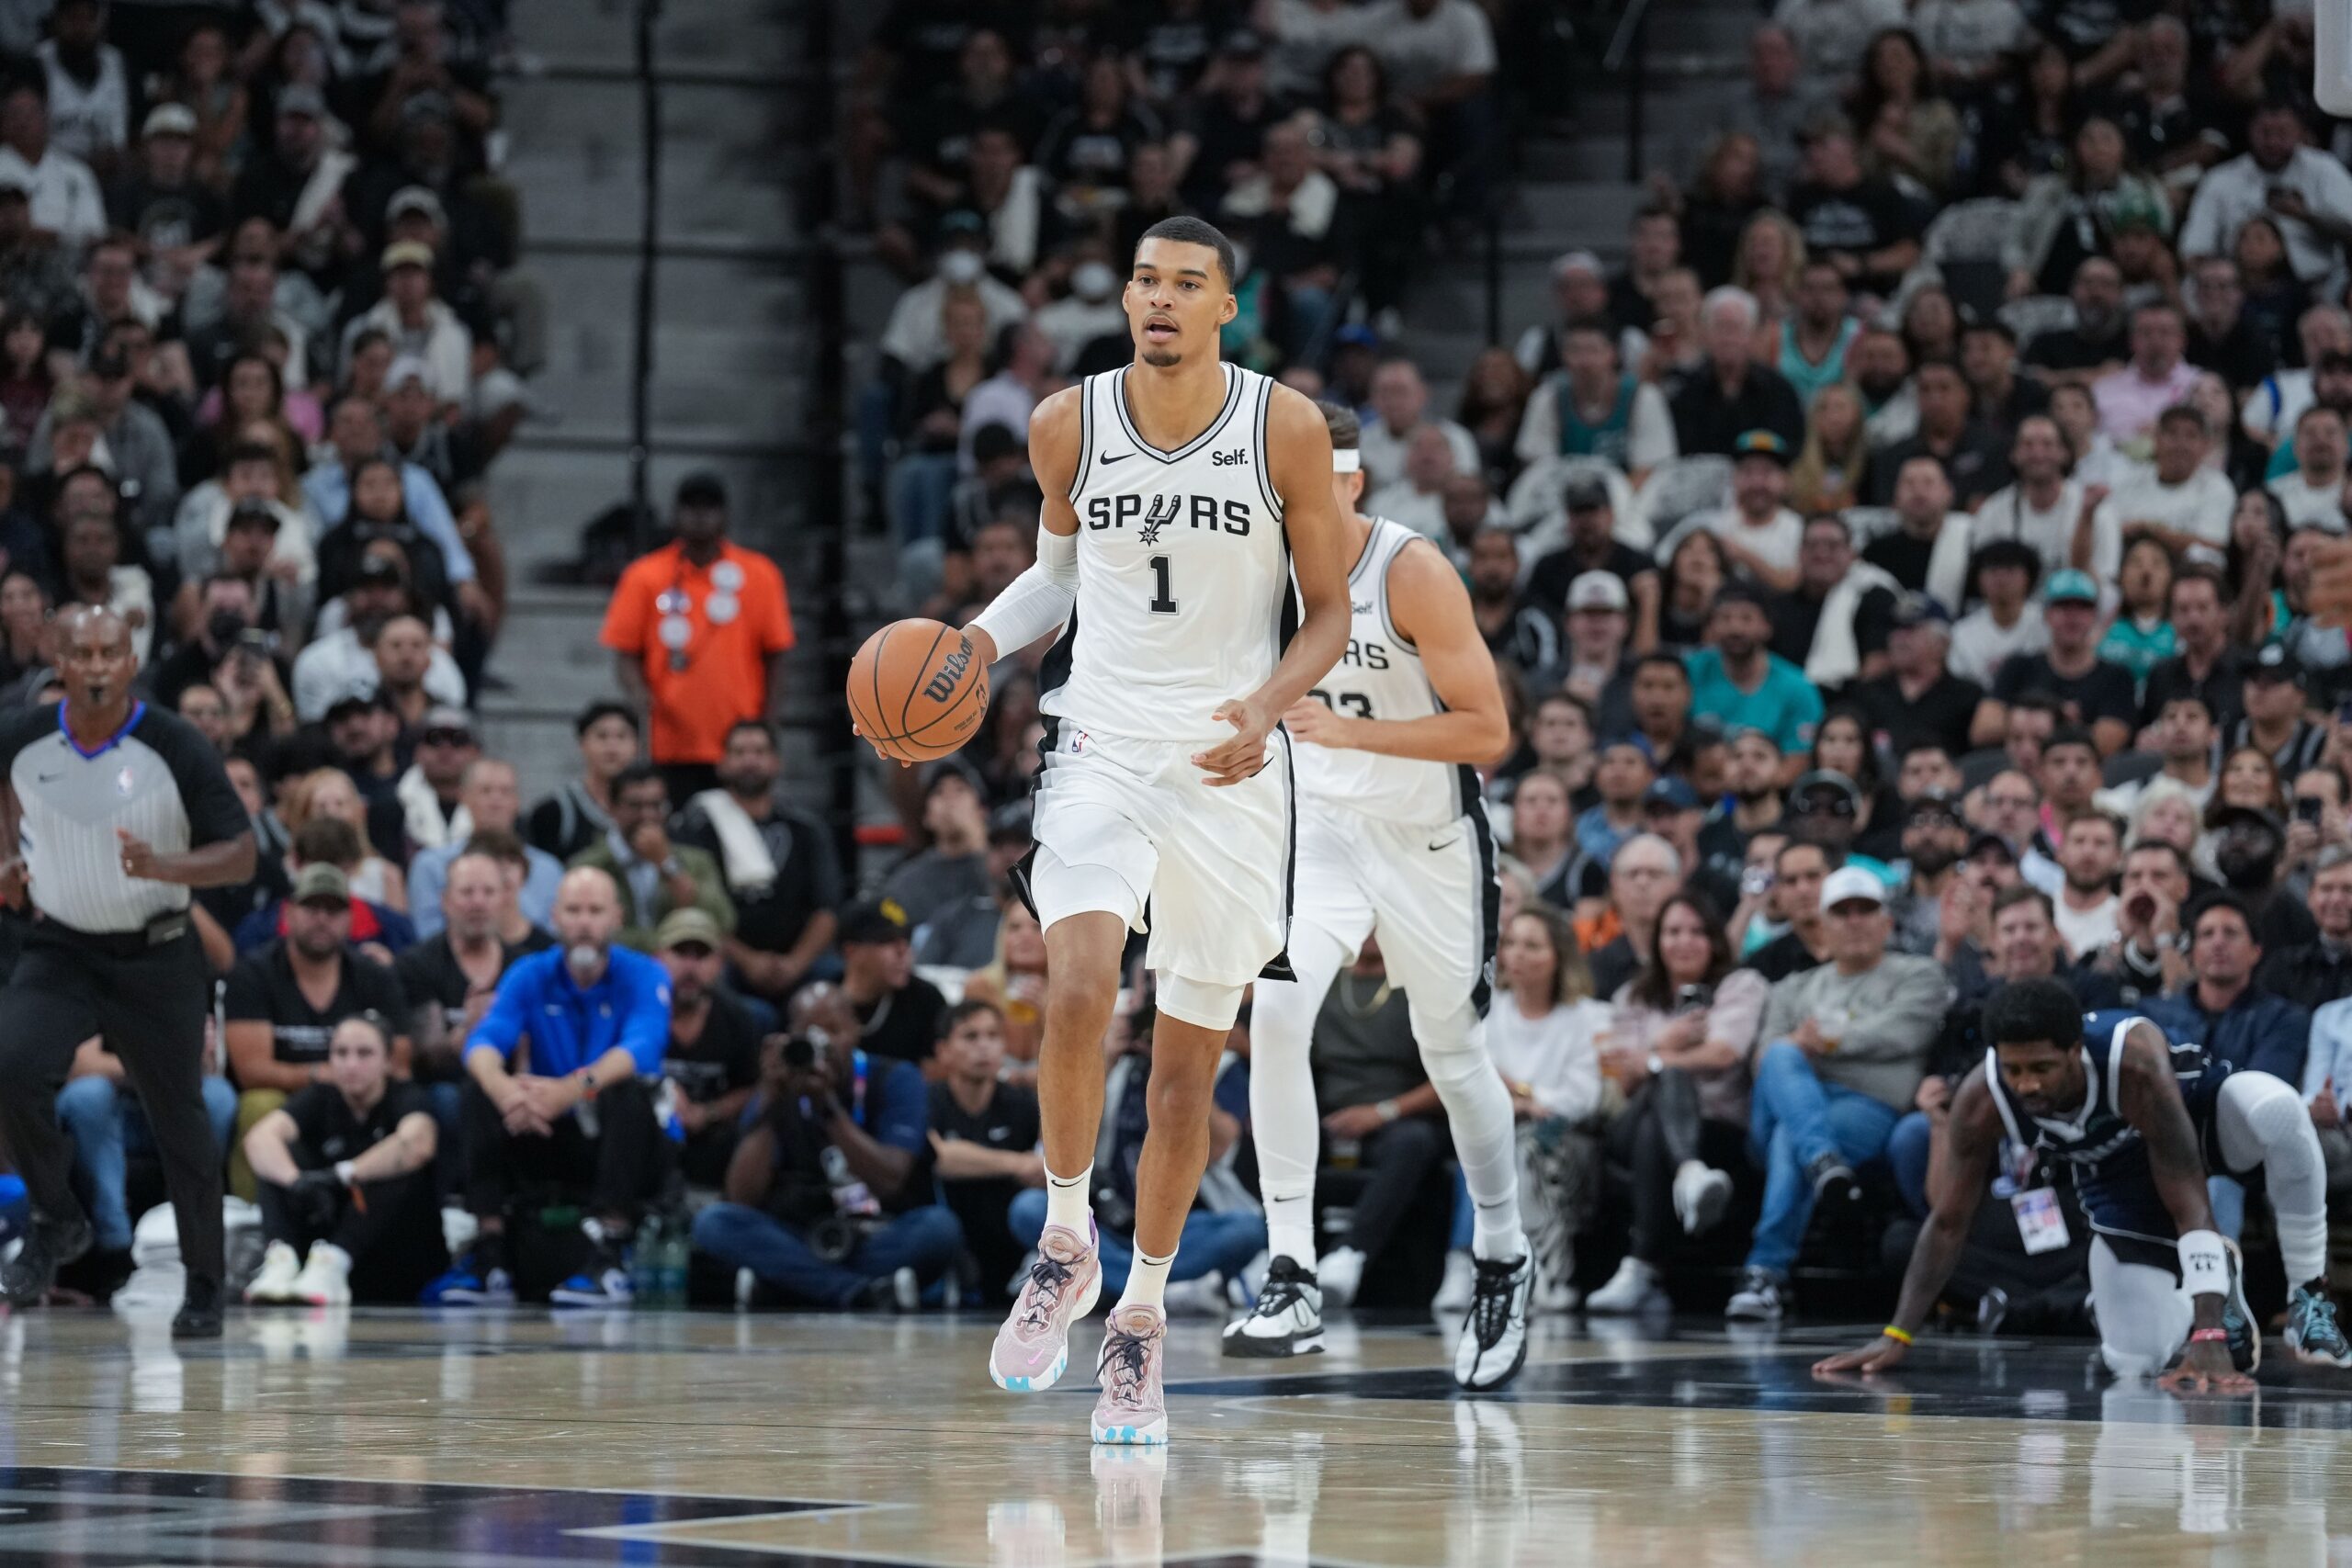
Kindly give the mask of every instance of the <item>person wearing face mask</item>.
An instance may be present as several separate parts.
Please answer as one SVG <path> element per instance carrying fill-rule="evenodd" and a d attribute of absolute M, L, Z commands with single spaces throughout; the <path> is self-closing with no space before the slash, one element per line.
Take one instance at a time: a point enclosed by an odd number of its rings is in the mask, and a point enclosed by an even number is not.
<path fill-rule="evenodd" d="M 471 1253 L 425 1292 L 426 1302 L 445 1305 L 503 1304 L 515 1299 L 506 1241 L 507 1209 L 521 1183 L 551 1179 L 579 1195 L 592 1260 L 549 1296 L 553 1305 L 627 1307 L 632 1300 L 625 1251 L 639 1209 L 654 1191 L 669 1157 L 644 1080 L 660 1076 L 671 1032 L 672 989 L 667 974 L 656 959 L 616 946 L 622 909 L 613 877 L 596 868 L 578 868 L 564 877 L 554 915 L 558 946 L 518 961 L 503 975 L 490 1010 L 468 1035 L 463 1059 L 469 1079 L 465 1111 L 469 1162 L 467 1204 L 479 1226 Z M 530 1041 L 527 1066 L 515 1055 L 526 1032 Z"/>
<path fill-rule="evenodd" d="M 943 302 L 951 290 L 972 289 L 984 308 L 989 338 L 1027 315 L 1027 305 L 1019 293 L 988 273 L 986 258 L 989 238 L 986 222 L 975 211 L 962 210 L 948 213 L 939 223 L 939 253 L 933 276 L 905 290 L 893 306 L 878 346 L 910 378 L 940 363 L 947 350 L 938 328 Z"/>
<path fill-rule="evenodd" d="M 1120 277 L 1101 241 L 1089 241 L 1073 253 L 1069 276 L 1069 293 L 1037 309 L 1031 324 L 1055 346 L 1055 369 L 1062 375 L 1080 375 L 1112 367 L 1133 355 L 1120 298 Z M 1097 366 L 1090 361 L 1105 355 L 1105 362 Z"/>

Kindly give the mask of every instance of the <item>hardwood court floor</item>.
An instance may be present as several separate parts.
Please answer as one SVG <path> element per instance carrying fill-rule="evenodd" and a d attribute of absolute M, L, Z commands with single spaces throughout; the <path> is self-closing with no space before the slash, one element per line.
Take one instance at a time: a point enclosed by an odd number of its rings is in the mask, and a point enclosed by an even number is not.
<path fill-rule="evenodd" d="M 1093 1450 L 1086 1438 L 1090 1380 L 1026 1398 L 996 1392 L 982 1368 L 991 1321 L 638 1314 L 564 1317 L 526 1310 L 487 1316 L 398 1313 L 233 1314 L 224 1342 L 175 1350 L 161 1320 L 41 1312 L 0 1320 L 0 1565 L 429 1568 L 912 1564 L 1073 1568 L 1085 1564 L 1656 1565 L 2120 1564 L 2316 1564 L 2352 1559 L 2352 1377 L 2285 1369 L 2275 1339 L 2255 1399 L 2190 1403 L 2107 1382 L 2086 1342 L 1928 1341 L 1885 1390 L 1817 1384 L 1806 1364 L 1850 1330 L 1807 1329 L 1733 1341 L 1713 1323 L 1596 1335 L 1546 1323 L 1523 1380 L 1506 1399 L 1458 1400 L 1429 1329 L 1335 1327 L 1331 1354 L 1281 1365 L 1218 1360 L 1211 1325 L 1180 1325 L 1172 1362 L 1172 1450 Z M 1099 1325 L 1079 1334 L 1073 1363 L 1090 1366 Z"/>

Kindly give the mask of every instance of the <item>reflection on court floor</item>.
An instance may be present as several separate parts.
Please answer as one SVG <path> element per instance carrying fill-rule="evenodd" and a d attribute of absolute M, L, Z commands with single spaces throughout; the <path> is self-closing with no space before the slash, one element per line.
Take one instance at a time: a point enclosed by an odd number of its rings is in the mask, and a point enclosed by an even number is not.
<path fill-rule="evenodd" d="M 0 1564 L 322 1564 L 338 1568 L 507 1568 L 518 1564 L 929 1564 L 1043 1568 L 1103 1564 L 1546 1565 L 1566 1562 L 2012 1563 L 2020 1551 L 2067 1560 L 2324 1562 L 2352 1554 L 2352 1381 L 2280 1372 L 2250 1401 L 2188 1401 L 2108 1382 L 2086 1342 L 1933 1340 L 1885 1387 L 1817 1382 L 1806 1370 L 1838 1328 L 1734 1338 L 1713 1324 L 1593 1335 L 1546 1325 L 1525 1377 L 1507 1399 L 1458 1399 L 1430 1327 L 1337 1328 L 1331 1354 L 1283 1369 L 1218 1361 L 1209 1325 L 1182 1327 L 1171 1360 L 1175 1447 L 1165 1454 L 1091 1449 L 1084 1384 L 1028 1400 L 998 1393 L 980 1368 L 992 1325 L 974 1321 L 650 1314 L 558 1318 L 525 1312 L 477 1316 L 340 1313 L 237 1317 L 220 1344 L 175 1350 L 162 1323 L 61 1313 L 0 1319 Z"/>

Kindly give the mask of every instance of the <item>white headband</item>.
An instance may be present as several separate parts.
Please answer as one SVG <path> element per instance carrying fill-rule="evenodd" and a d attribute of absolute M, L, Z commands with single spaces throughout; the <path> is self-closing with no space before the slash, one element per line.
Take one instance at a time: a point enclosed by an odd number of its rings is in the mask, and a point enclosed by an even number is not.
<path fill-rule="evenodd" d="M 1335 449 L 1333 453 L 1333 468 L 1336 475 L 1359 472 L 1362 467 L 1360 449 Z"/>

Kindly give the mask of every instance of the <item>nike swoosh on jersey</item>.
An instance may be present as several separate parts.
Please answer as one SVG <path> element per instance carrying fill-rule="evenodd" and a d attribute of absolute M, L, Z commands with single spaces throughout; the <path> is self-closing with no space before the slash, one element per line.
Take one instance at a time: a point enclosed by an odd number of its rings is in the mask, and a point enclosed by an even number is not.
<path fill-rule="evenodd" d="M 1107 466 L 1124 460 L 1136 455 L 1133 451 L 1114 457 L 1106 455 L 1099 459 L 1102 464 Z"/>

